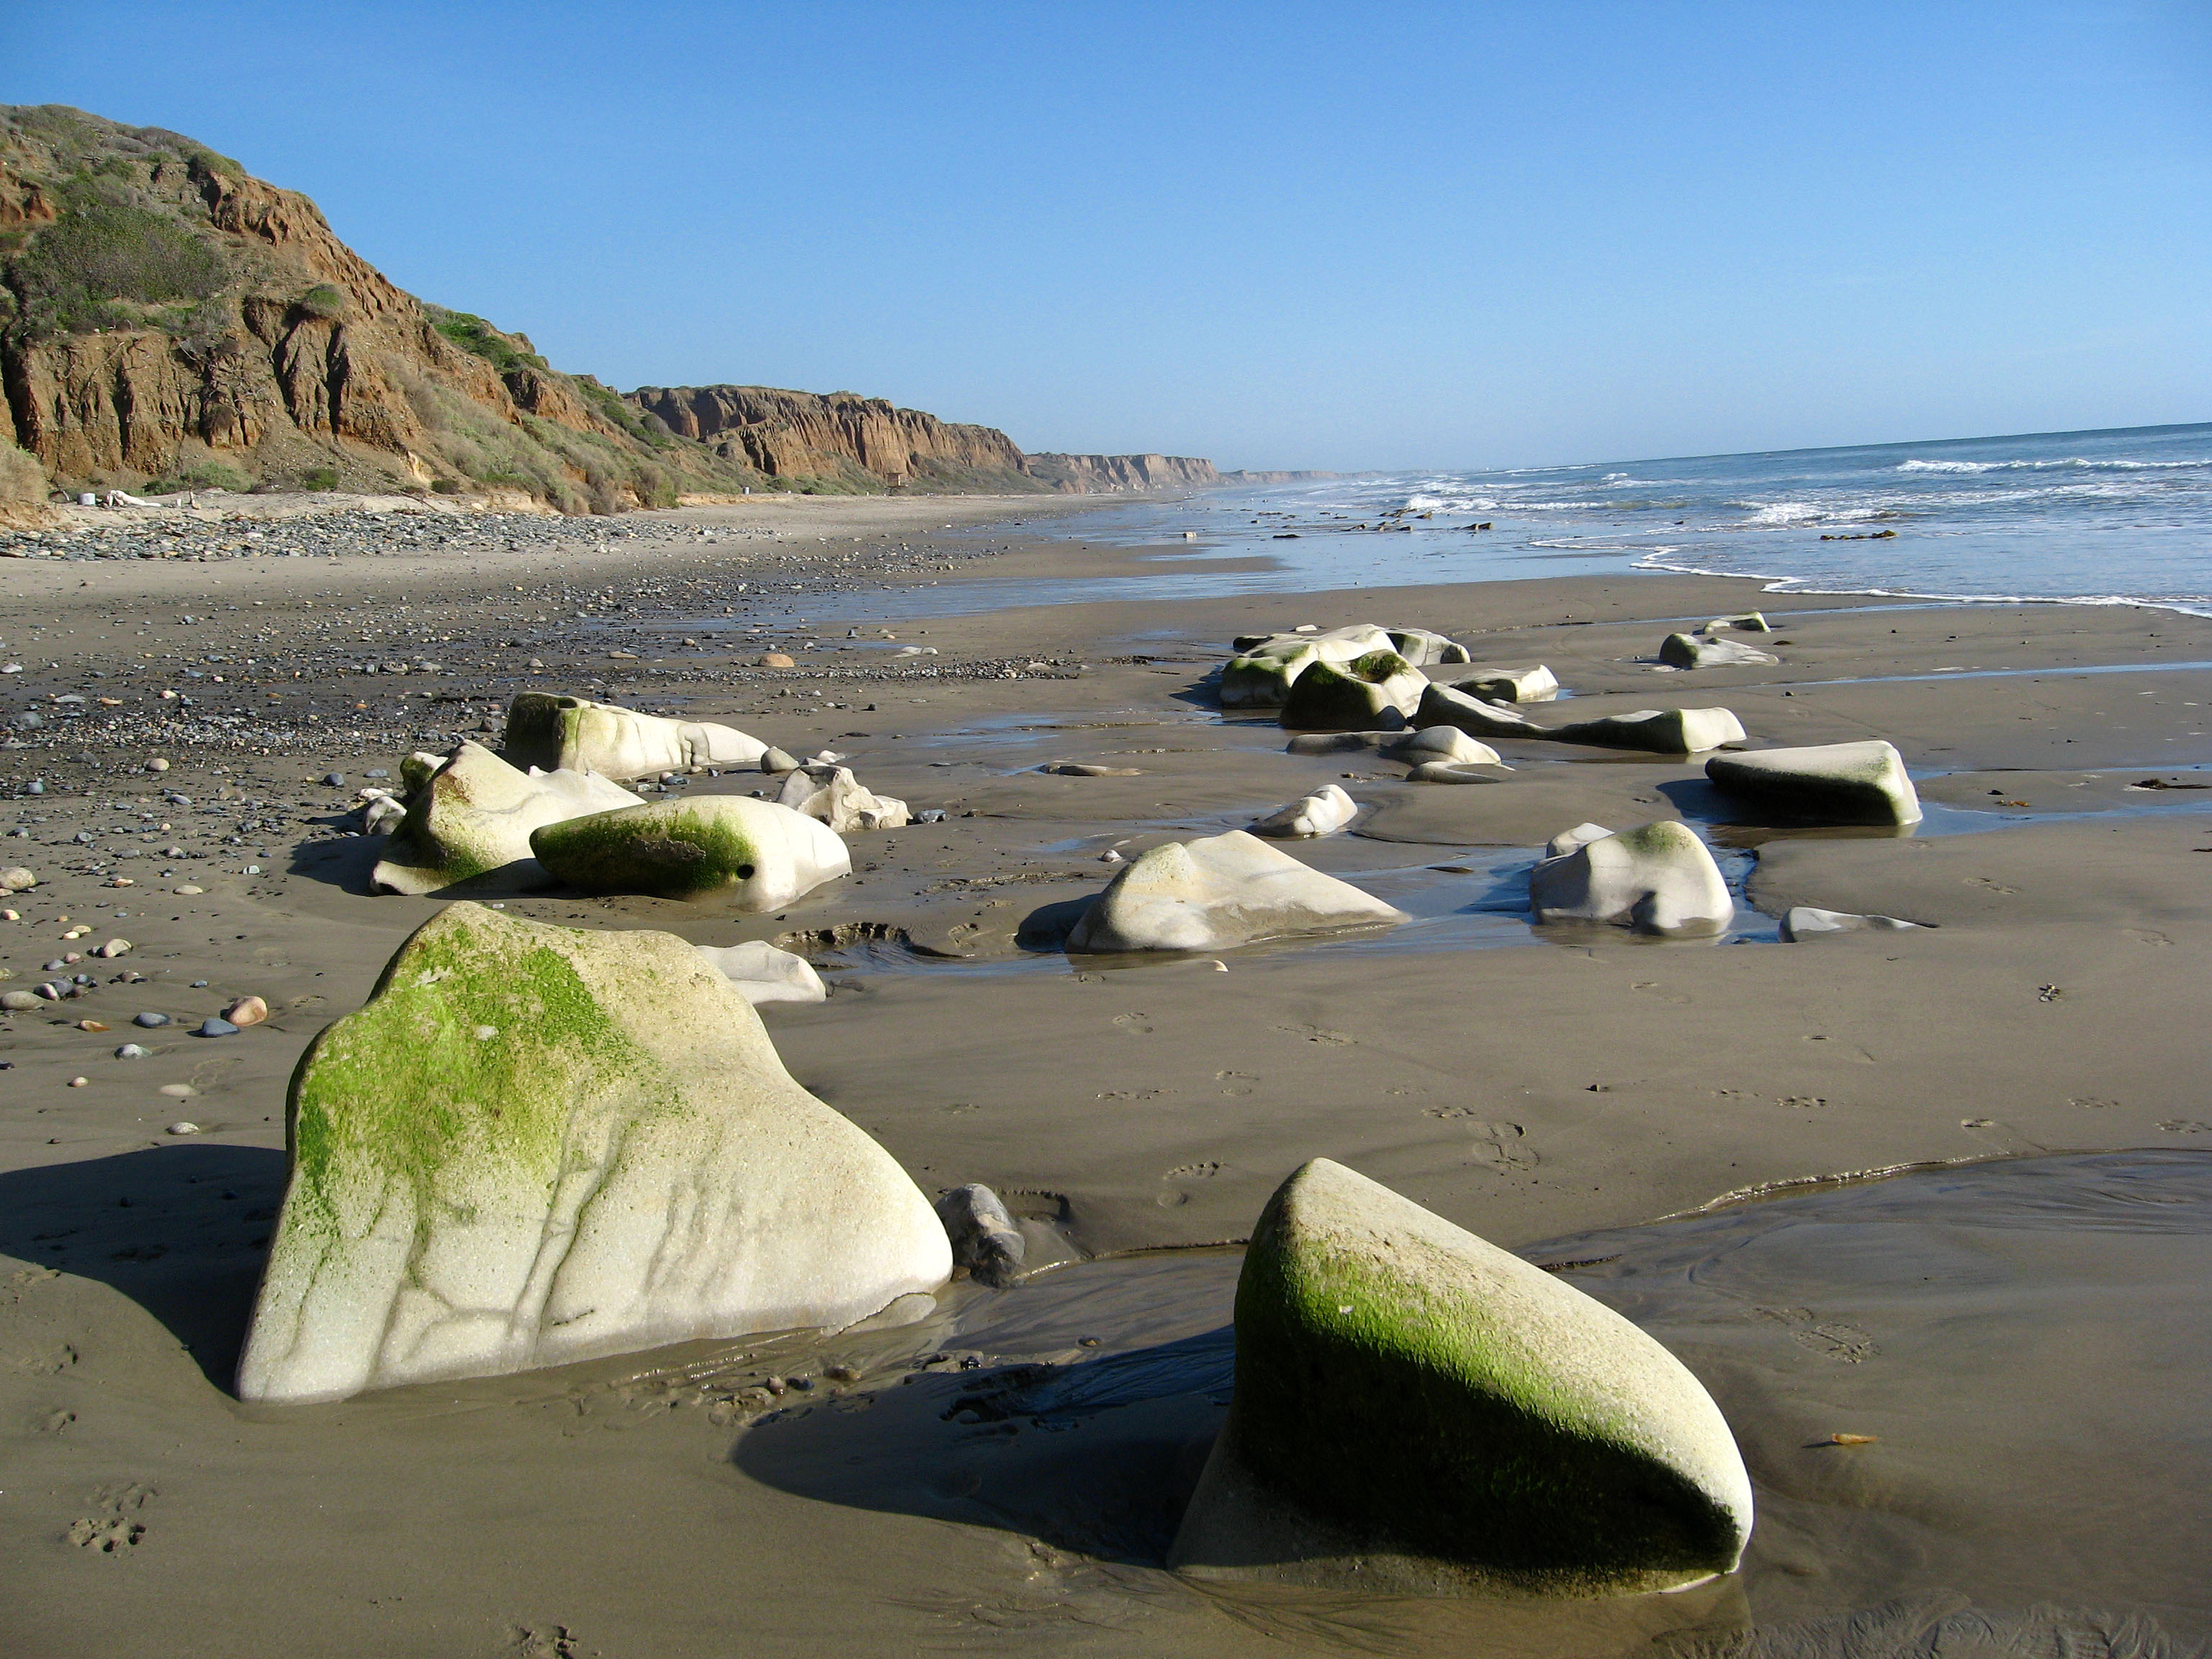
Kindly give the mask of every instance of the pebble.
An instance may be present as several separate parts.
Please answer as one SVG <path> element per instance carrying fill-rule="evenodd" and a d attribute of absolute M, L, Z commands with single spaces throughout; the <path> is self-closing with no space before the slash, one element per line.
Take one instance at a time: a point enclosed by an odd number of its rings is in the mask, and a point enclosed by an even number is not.
<path fill-rule="evenodd" d="M 97 1033 L 106 1033 L 111 1028 L 101 1021 L 88 1018 L 76 1022 L 76 1029 L 88 1032 Z"/>
<path fill-rule="evenodd" d="M 164 773 L 170 769 L 171 763 L 165 758 L 156 757 L 147 761 L 145 770 L 155 773 Z"/>
<path fill-rule="evenodd" d="M 198 896 L 203 893 L 204 890 L 199 886 L 192 884 L 183 884 L 173 890 L 174 896 Z"/>
<path fill-rule="evenodd" d="M 11 893 L 27 890 L 38 884 L 38 877 L 27 867 L 15 866 L 0 871 L 0 890 Z"/>
<path fill-rule="evenodd" d="M 347 778 L 343 774 L 333 771 L 325 775 L 322 780 L 324 785 L 332 787 L 344 787 L 347 783 Z"/>
<path fill-rule="evenodd" d="M 18 990 L 0 993 L 0 1010 L 15 1012 L 36 1011 L 40 1005 L 40 999 L 33 993 Z"/>
<path fill-rule="evenodd" d="M 71 1088 L 80 1088 L 88 1086 L 89 1080 L 87 1077 L 80 1075 L 70 1079 L 67 1085 Z"/>
<path fill-rule="evenodd" d="M 756 665 L 765 668 L 789 669 L 796 666 L 795 659 L 785 653 L 771 652 L 764 653 L 757 659 Z"/>
<path fill-rule="evenodd" d="M 159 1086 L 158 1092 L 163 1096 L 173 1098 L 184 1099 L 194 1097 L 198 1092 L 190 1084 L 173 1083 Z"/>
<path fill-rule="evenodd" d="M 261 1024 L 269 1018 L 270 1011 L 264 1000 L 258 995 L 247 995 L 236 1000 L 224 1010 L 222 1017 L 235 1029 Z"/>
<path fill-rule="evenodd" d="M 240 1028 L 228 1020 L 216 1017 L 209 1017 L 192 1032 L 194 1036 L 204 1038 L 213 1038 L 238 1034 Z"/>
<path fill-rule="evenodd" d="M 162 1012 L 149 1011 L 140 1012 L 134 1016 L 133 1023 L 141 1028 L 157 1029 L 172 1024 L 171 1017 Z"/>
<path fill-rule="evenodd" d="M 150 1057 L 152 1051 L 135 1042 L 131 1042 L 119 1046 L 115 1051 L 115 1057 L 118 1059 L 138 1059 Z"/>
<path fill-rule="evenodd" d="M 114 959 L 127 954 L 133 947 L 132 942 L 125 939 L 114 938 L 94 948 L 90 954 L 104 959 Z"/>
<path fill-rule="evenodd" d="M 167 1133 L 174 1136 L 188 1136 L 201 1133 L 201 1126 L 189 1121 L 179 1121 L 167 1126 Z"/>

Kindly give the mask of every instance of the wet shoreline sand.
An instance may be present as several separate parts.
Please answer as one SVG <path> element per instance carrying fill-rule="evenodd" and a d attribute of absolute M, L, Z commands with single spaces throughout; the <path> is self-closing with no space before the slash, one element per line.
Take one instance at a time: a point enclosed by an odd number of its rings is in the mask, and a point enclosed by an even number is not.
<path fill-rule="evenodd" d="M 2211 780 L 2212 621 L 2143 609 L 1848 602 L 1725 580 L 1647 575 L 1153 602 L 1144 582 L 1180 557 L 1028 538 L 1017 509 L 940 500 L 911 522 L 825 503 L 866 556 L 831 567 L 802 530 L 774 542 L 460 559 L 11 563 L 0 606 L 9 659 L 139 717 L 191 653 L 305 665 L 279 697 L 321 714 L 325 738 L 150 748 L 153 714 L 87 743 L 0 750 L 6 805 L 33 833 L 0 846 L 46 878 L 0 933 L 14 989 L 62 951 L 60 914 L 131 938 L 143 983 L 55 1006 L 114 1030 L 17 1014 L 0 1034 L 0 1386 L 11 1650 L 62 1655 L 156 1631 L 171 1651 L 671 1654 L 958 1650 L 1420 1650 L 1476 1634 L 1502 1651 L 1628 1651 L 1661 1628 L 1789 1626 L 1947 1590 L 2006 1619 L 2033 1600 L 2152 1616 L 2195 1642 L 2212 1624 L 2185 1570 L 2205 1541 L 2183 1503 L 2127 1573 L 2086 1546 L 2202 1485 L 2182 1452 L 2164 1489 L 2116 1406 L 2039 1498 L 2027 1436 L 1955 1454 L 1963 1388 L 2046 1439 L 2109 1395 L 2203 1374 L 2164 1332 L 2203 1327 L 2185 1286 L 2203 1250 L 2202 991 L 2212 945 L 2204 794 L 2142 786 Z M 723 719 L 799 752 L 834 741 L 871 787 L 949 813 L 945 823 L 852 837 L 855 876 L 773 917 L 642 900 L 514 899 L 539 920 L 810 944 L 837 988 L 826 1004 L 763 1014 L 799 1080 L 884 1143 L 927 1191 L 977 1179 L 1004 1192 L 1058 1269 L 1000 1297 L 957 1288 L 938 1328 L 738 1343 L 283 1412 L 240 1407 L 227 1387 L 282 1175 L 283 1083 L 307 1039 L 353 1006 L 434 901 L 366 896 L 366 845 L 331 830 L 360 774 L 533 684 Z M 1431 1606 L 1197 1593 L 1147 1557 L 1210 1431 L 1232 1251 L 1276 1182 L 1312 1155 L 1333 1156 L 1511 1249 L 1602 1232 L 1630 1247 L 1575 1280 L 1653 1324 L 1720 1392 L 1759 1480 L 1762 1521 L 1732 1605 L 1480 1620 Z M 1369 620 L 1438 629 L 1490 662 L 1547 661 L 1575 695 L 1559 713 L 1724 704 L 1768 744 L 1889 738 L 1915 771 L 1930 820 L 1911 836 L 1778 835 L 1729 823 L 1692 763 L 1522 743 L 1503 784 L 1419 787 L 1370 756 L 1289 757 L 1272 721 L 1223 718 L 1204 684 L 1233 633 Z M 1292 849 L 1417 913 L 1394 937 L 1228 952 L 1224 964 L 1073 963 L 1048 948 L 1054 922 L 1107 879 L 1103 852 L 1232 827 L 1333 780 L 1366 808 L 1351 832 Z M 1789 1255 L 1723 1316 L 1668 1292 L 1666 1215 L 1763 1188 L 1844 1239 L 1868 1193 L 1917 1194 L 1910 1225 L 1945 1238 L 1942 1165 L 1968 1183 L 2049 1164 L 2078 1212 L 1995 1278 L 1923 1240 L 1854 1279 L 1851 1251 Z M 1674 817 L 1731 847 L 1742 943 L 1664 944 L 1529 928 L 1515 910 L 1518 863 L 1559 829 Z M 1671 626 L 1760 605 L 1782 665 L 1658 674 L 1646 660 Z M 2115 1267 L 2094 1211 L 2120 1177 L 2094 1157 L 2136 1147 L 2183 1172 L 2135 1178 L 2174 1227 Z M 970 592 L 1064 574 L 1127 578 L 1126 599 L 924 615 L 923 581 Z M 217 1042 L 152 1032 L 149 1060 L 111 1059 L 140 1005 L 192 1017 L 249 991 L 278 1009 L 270 1024 Z M 1794 902 L 1904 915 L 1936 929 L 1780 945 L 1759 923 Z M 435 643 L 440 674 L 326 674 L 331 617 L 392 648 Z M 2101 1373 L 2019 1333 L 2098 1320 Z M 1788 1182 L 1918 1164 L 1939 1174 L 1839 1190 Z M 95 857 L 195 829 L 197 860 Z M 1790 1437 L 1861 1428 L 1883 1413 L 1875 1446 L 1811 1451 Z M 2041 1501 L 2056 1540 L 2031 1571 L 2015 1529 Z M 899 619 L 864 626 L 870 583 L 895 584 Z M 1127 778 L 1040 774 L 1061 760 L 1138 769 Z M 1942 1276 L 1948 1300 L 1917 1300 L 1898 1279 Z M 796 647 L 797 670 L 754 669 L 768 645 Z M 768 1376 L 811 1385 L 740 1404 Z M 640 520 L 726 524 L 702 508 Z"/>

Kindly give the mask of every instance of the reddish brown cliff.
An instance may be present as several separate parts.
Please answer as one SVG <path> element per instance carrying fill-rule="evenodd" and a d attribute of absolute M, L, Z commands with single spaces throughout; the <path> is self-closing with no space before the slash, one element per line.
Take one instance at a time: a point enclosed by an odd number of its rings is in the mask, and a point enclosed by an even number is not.
<path fill-rule="evenodd" d="M 1039 487 L 1024 474 L 1023 453 L 1002 433 L 989 427 L 941 422 L 933 416 L 850 392 L 818 394 L 757 386 L 720 385 L 682 388 L 641 387 L 628 394 L 628 401 L 683 437 L 703 442 L 725 457 L 775 477 L 834 480 L 860 489 L 921 484 L 1025 490 Z"/>

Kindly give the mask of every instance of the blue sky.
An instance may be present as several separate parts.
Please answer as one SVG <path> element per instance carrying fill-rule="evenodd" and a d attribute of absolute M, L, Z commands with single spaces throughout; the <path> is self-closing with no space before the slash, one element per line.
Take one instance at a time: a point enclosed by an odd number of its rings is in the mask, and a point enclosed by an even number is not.
<path fill-rule="evenodd" d="M 1510 465 L 2212 419 L 2212 9 L 2200 3 L 1260 5 L 125 3 L 120 0 L 7 0 L 0 7 L 0 102 L 60 102 L 188 133 L 319 203 L 341 235 L 406 289 L 527 332 L 556 364 L 629 386 L 726 380 L 862 392 L 1007 430 L 1025 448 L 1203 453 L 1226 465 L 1364 467 Z"/>

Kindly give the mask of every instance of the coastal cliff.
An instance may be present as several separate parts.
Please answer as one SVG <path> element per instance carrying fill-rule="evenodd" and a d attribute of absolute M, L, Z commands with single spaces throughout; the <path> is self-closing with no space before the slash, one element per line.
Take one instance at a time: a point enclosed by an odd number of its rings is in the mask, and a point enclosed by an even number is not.
<path fill-rule="evenodd" d="M 1024 470 L 1024 455 L 1002 432 L 985 426 L 943 422 L 922 411 L 897 408 L 887 401 L 845 392 L 820 394 L 757 386 L 721 385 L 695 387 L 641 387 L 626 395 L 630 405 L 678 436 L 703 444 L 719 456 L 775 478 L 826 479 L 857 489 L 916 486 L 1023 492 L 1041 488 Z"/>
<path fill-rule="evenodd" d="M 1223 481 L 1211 460 L 1152 453 L 1124 455 L 1039 453 L 1025 458 L 1030 474 L 1053 489 L 1064 493 L 1121 493 L 1213 487 Z"/>

